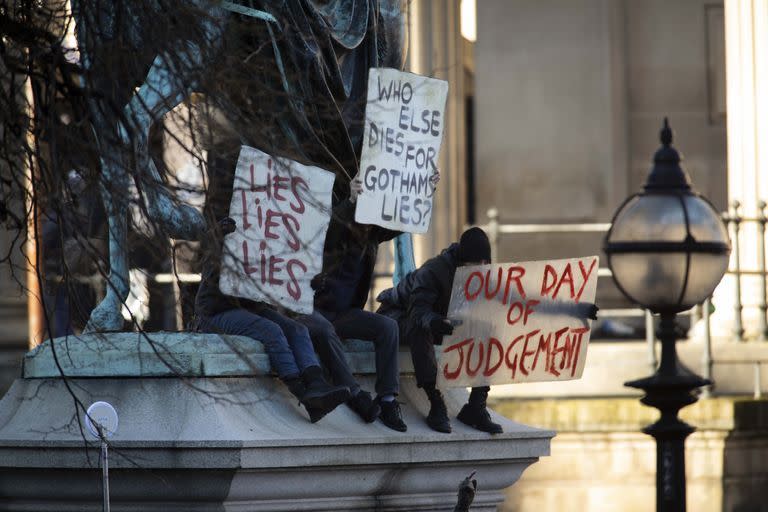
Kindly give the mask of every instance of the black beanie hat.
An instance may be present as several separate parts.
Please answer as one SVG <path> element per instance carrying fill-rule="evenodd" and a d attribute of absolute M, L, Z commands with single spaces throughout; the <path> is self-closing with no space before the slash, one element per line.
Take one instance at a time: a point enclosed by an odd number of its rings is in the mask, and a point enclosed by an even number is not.
<path fill-rule="evenodd" d="M 463 263 L 472 262 L 491 261 L 491 251 L 489 239 L 484 231 L 477 227 L 472 227 L 462 234 L 459 242 L 458 255 L 459 260 Z"/>

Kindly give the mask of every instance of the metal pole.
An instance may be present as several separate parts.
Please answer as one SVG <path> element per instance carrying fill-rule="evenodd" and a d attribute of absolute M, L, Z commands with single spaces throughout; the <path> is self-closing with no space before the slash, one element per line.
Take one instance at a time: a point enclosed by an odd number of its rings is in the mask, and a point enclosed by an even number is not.
<path fill-rule="evenodd" d="M 696 324 L 701 320 L 702 316 L 702 305 L 694 305 L 691 310 L 690 321 L 690 328 L 693 329 Z"/>
<path fill-rule="evenodd" d="M 29 154 L 25 155 L 24 197 L 26 210 L 28 212 L 26 238 L 24 244 L 24 253 L 27 263 L 26 274 L 28 329 L 28 348 L 32 349 L 42 342 L 45 336 L 45 313 L 43 309 L 43 290 L 37 275 L 42 259 L 46 255 L 38 253 L 40 231 L 39 206 L 35 188 L 35 184 L 39 177 L 39 173 L 37 169 L 37 143 L 34 133 L 35 112 L 34 99 L 31 79 L 27 78 L 24 84 L 24 97 L 30 120 L 26 133 L 26 139 Z"/>
<path fill-rule="evenodd" d="M 173 319 L 174 330 L 184 330 L 182 301 L 180 281 L 176 272 L 176 240 L 172 239 L 171 238 L 170 243 L 171 256 L 170 261 L 170 272 L 173 277 L 172 281 L 173 301 L 174 306 L 173 311 L 174 318 Z"/>
<path fill-rule="evenodd" d="M 741 295 L 741 277 L 740 254 L 740 244 L 739 235 L 741 218 L 739 216 L 739 212 L 740 204 L 738 200 L 734 200 L 731 204 L 732 208 L 732 213 L 729 217 L 729 224 L 733 226 L 733 251 L 735 267 L 734 269 L 735 285 L 735 291 L 734 320 L 733 333 L 737 341 L 744 341 L 744 332 L 742 320 L 742 311 L 743 309 Z"/>
<path fill-rule="evenodd" d="M 498 221 L 499 214 L 497 208 L 492 208 L 487 211 L 487 215 L 489 220 L 488 225 L 488 235 L 491 247 L 491 252 L 493 261 L 497 261 L 499 257 L 498 247 L 499 231 L 499 219 Z"/>
<path fill-rule="evenodd" d="M 681 371 L 676 352 L 677 331 L 674 313 L 662 313 L 658 335 L 662 347 L 660 364 L 656 372 L 649 377 L 625 383 L 625 385 L 646 391 L 641 403 L 660 409 L 661 414 L 660 419 L 642 431 L 655 438 L 657 446 L 656 506 L 657 512 L 686 512 L 686 490 L 684 445 L 685 439 L 696 429 L 678 419 L 678 413 L 681 408 L 696 402 L 697 398 L 692 392 L 698 388 L 712 382 L 691 373 Z"/>
<path fill-rule="evenodd" d="M 652 314 L 649 309 L 644 310 L 645 318 L 646 341 L 649 353 L 649 361 L 651 372 L 656 370 L 658 363 L 655 350 L 655 343 L 654 322 Z"/>
<path fill-rule="evenodd" d="M 711 298 L 707 298 L 702 305 L 703 322 L 704 332 L 704 349 L 702 359 L 702 369 L 703 377 L 707 380 L 712 380 L 713 361 L 712 356 L 712 347 L 710 323 L 710 314 Z M 708 385 L 702 388 L 702 398 L 710 398 L 712 385 Z"/>
<path fill-rule="evenodd" d="M 110 512 L 109 482 L 108 467 L 108 445 L 102 429 L 100 425 L 97 425 L 101 446 L 101 450 L 100 455 L 102 470 L 103 507 L 103 512 Z"/>
<path fill-rule="evenodd" d="M 763 341 L 768 340 L 768 305 L 766 302 L 767 295 L 766 256 L 765 242 L 766 244 L 766 215 L 765 213 L 766 203 L 762 200 L 757 203 L 758 209 L 758 253 L 759 275 L 761 286 L 758 306 L 760 311 L 759 320 L 759 329 L 758 340 Z"/>

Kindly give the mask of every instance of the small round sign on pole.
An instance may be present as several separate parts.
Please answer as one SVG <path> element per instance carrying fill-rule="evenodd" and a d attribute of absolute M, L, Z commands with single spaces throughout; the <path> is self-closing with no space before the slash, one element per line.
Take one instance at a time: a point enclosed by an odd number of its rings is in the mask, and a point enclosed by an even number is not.
<path fill-rule="evenodd" d="M 85 420 L 86 426 L 89 431 L 94 437 L 101 438 L 97 425 L 100 426 L 104 437 L 111 437 L 116 433 L 118 426 L 118 416 L 116 411 L 112 405 L 103 401 L 99 401 L 90 405 L 85 416 Z"/>
<path fill-rule="evenodd" d="M 116 433 L 118 426 L 118 416 L 116 411 L 112 405 L 103 401 L 99 401 L 90 405 L 87 410 L 85 417 L 85 421 L 86 427 L 91 434 L 100 440 L 101 448 L 100 457 L 102 469 L 103 499 L 103 512 L 110 512 L 109 495 L 108 458 L 108 449 L 107 438 L 112 436 Z"/>

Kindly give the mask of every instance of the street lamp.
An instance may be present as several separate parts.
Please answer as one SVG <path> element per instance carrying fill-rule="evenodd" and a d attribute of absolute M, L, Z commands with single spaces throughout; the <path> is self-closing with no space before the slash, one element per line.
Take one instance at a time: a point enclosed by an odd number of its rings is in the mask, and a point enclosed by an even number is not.
<path fill-rule="evenodd" d="M 666 117 L 660 135 L 662 146 L 654 155 L 654 164 L 642 192 L 629 197 L 617 211 L 604 241 L 604 250 L 616 284 L 628 299 L 660 315 L 661 321 L 657 334 L 662 346 L 660 365 L 652 376 L 628 382 L 624 385 L 646 391 L 641 403 L 661 410 L 660 420 L 642 430 L 656 439 L 657 447 L 656 499 L 658 512 L 678 512 L 686 510 L 684 441 L 695 429 L 677 418 L 680 409 L 697 401 L 696 389 L 712 383 L 694 374 L 678 363 L 675 344 L 678 334 L 675 318 L 677 313 L 689 309 L 709 297 L 727 269 L 730 247 L 726 228 L 711 203 L 692 189 L 690 180 L 679 164 L 681 157 L 672 146 L 672 133 Z"/>

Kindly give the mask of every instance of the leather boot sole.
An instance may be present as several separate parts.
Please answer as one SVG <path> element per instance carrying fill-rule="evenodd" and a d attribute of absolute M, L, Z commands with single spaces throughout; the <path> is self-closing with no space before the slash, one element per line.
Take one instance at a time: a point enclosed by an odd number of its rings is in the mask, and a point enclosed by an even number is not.
<path fill-rule="evenodd" d="M 333 410 L 338 406 L 346 402 L 350 397 L 349 389 L 345 387 L 335 387 L 323 392 L 308 392 L 302 398 L 302 402 L 305 406 L 310 416 L 310 421 L 314 423 L 318 421 Z"/>

